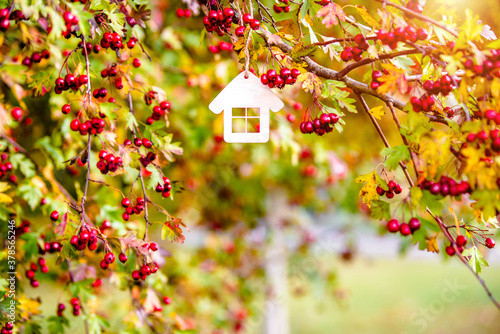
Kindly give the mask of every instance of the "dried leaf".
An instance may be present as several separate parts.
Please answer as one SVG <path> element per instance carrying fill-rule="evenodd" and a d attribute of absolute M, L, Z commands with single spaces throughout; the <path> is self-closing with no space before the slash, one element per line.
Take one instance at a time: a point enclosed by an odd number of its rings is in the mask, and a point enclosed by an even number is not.
<path fill-rule="evenodd" d="M 385 115 L 385 111 L 383 106 L 376 106 L 368 111 L 372 116 L 378 120 L 381 120 L 381 117 Z"/>
<path fill-rule="evenodd" d="M 438 234 L 434 235 L 436 236 L 430 237 L 426 237 L 427 251 L 437 253 L 439 253 L 439 246 L 437 242 L 437 238 Z"/>
<path fill-rule="evenodd" d="M 346 19 L 346 16 L 342 8 L 339 4 L 333 3 L 328 4 L 330 5 L 325 6 L 317 12 L 317 17 L 324 17 L 322 23 L 328 28 L 339 24 L 339 20 L 345 23 Z"/>
<path fill-rule="evenodd" d="M 370 15 L 365 7 L 361 5 L 356 5 L 355 7 L 358 12 L 365 22 L 372 27 L 377 27 L 378 25 L 377 21 Z"/>
<path fill-rule="evenodd" d="M 319 77 L 314 74 L 310 72 L 307 72 L 302 74 L 297 78 L 297 82 L 300 83 L 302 82 L 302 88 L 306 91 L 315 94 L 318 99 L 321 95 L 323 84 Z"/>

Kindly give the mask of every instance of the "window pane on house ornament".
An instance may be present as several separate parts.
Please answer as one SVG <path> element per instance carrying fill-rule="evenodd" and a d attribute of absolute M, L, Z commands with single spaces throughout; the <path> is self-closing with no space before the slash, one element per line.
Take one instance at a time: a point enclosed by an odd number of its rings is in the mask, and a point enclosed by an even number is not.
<path fill-rule="evenodd" d="M 232 132 L 235 133 L 245 133 L 245 118 L 233 118 L 232 121 Z"/>
<path fill-rule="evenodd" d="M 246 108 L 232 108 L 232 116 L 235 117 L 245 117 L 246 115 Z M 234 130 L 234 127 L 233 128 Z"/>
<path fill-rule="evenodd" d="M 247 108 L 247 116 L 250 117 L 260 117 L 260 108 Z"/>
<path fill-rule="evenodd" d="M 260 119 L 258 118 L 248 118 L 247 121 L 247 125 L 248 127 L 247 132 L 250 133 L 256 133 L 260 132 L 259 128 L 260 124 Z"/>

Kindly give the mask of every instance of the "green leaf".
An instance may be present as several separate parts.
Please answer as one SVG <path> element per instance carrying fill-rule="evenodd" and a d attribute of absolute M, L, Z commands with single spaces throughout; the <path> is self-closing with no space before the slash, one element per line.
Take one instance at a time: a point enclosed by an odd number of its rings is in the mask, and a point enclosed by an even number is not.
<path fill-rule="evenodd" d="M 405 145 L 400 145 L 390 148 L 384 148 L 381 153 L 382 155 L 386 157 L 385 165 L 389 170 L 393 170 L 398 167 L 400 162 L 403 162 L 411 159 L 409 148 Z"/>
<path fill-rule="evenodd" d="M 408 119 L 407 126 L 402 126 L 401 133 L 408 139 L 414 142 L 418 142 L 420 140 L 421 136 L 432 128 L 429 118 L 424 114 L 420 112 L 408 111 Z"/>
<path fill-rule="evenodd" d="M 65 159 L 61 148 L 52 144 L 50 137 L 46 136 L 37 141 L 35 144 L 35 147 L 39 148 L 47 152 L 49 155 L 53 160 L 56 166 L 56 167 L 61 168 L 61 169 L 65 167 L 64 163 Z"/>
<path fill-rule="evenodd" d="M 31 76 L 32 81 L 29 83 L 29 87 L 34 89 L 34 95 L 37 96 L 41 95 L 44 88 L 48 90 L 51 87 L 52 83 L 52 75 L 53 69 L 45 71 L 40 71 L 36 72 L 33 76 Z"/>
<path fill-rule="evenodd" d="M 28 260 L 33 258 L 38 255 L 38 237 L 37 233 L 32 232 L 34 233 L 27 233 L 22 235 L 21 238 L 22 239 L 26 241 L 24 245 L 20 248 L 25 252 L 25 258 Z"/>
<path fill-rule="evenodd" d="M 380 220 L 391 220 L 390 203 L 383 201 L 379 200 L 375 200 L 373 201 L 372 202 L 372 206 L 370 210 L 372 218 Z"/>
<path fill-rule="evenodd" d="M 302 57 L 308 56 L 318 50 L 317 46 L 306 45 L 305 46 L 303 42 L 298 42 L 300 43 L 295 44 L 290 53 L 290 57 L 291 56 L 293 60 L 298 61 Z"/>
<path fill-rule="evenodd" d="M 34 210 L 40 202 L 40 201 L 43 196 L 42 192 L 36 187 L 31 183 L 29 181 L 25 181 L 17 190 L 17 194 L 26 201 L 27 201 L 32 210 Z"/>
<path fill-rule="evenodd" d="M 138 126 L 138 123 L 135 117 L 132 113 L 128 113 L 127 115 L 126 122 L 126 127 L 132 131 L 135 131 L 135 127 Z"/>
<path fill-rule="evenodd" d="M 65 328 L 63 327 L 70 327 L 70 325 L 69 321 L 66 317 L 62 316 L 61 317 L 57 316 L 52 316 L 47 319 L 48 324 L 47 328 L 50 333 L 53 334 L 64 334 L 65 332 Z"/>
<path fill-rule="evenodd" d="M 464 250 L 462 254 L 462 255 L 466 257 L 470 257 L 468 263 L 477 274 L 481 273 L 482 267 L 483 266 L 484 266 L 488 267 L 489 265 L 485 259 L 483 257 L 481 253 L 476 246 L 472 247 Z"/>
<path fill-rule="evenodd" d="M 444 208 L 441 202 L 442 198 L 438 196 L 432 194 L 428 191 L 422 191 L 422 189 L 417 186 L 411 188 L 410 192 L 412 205 L 416 207 L 420 206 L 422 211 L 424 211 L 428 208 L 435 213 L 439 213 Z"/>
<path fill-rule="evenodd" d="M 159 184 L 163 184 L 163 179 L 162 175 L 158 170 L 153 164 L 149 164 L 146 169 L 148 171 L 152 173 L 148 181 L 147 182 L 147 188 L 152 189 L 157 188 L 155 187 Z"/>
<path fill-rule="evenodd" d="M 35 176 L 35 167 L 34 163 L 23 154 L 20 153 L 10 154 L 10 158 L 9 160 L 12 164 L 14 169 L 18 169 L 19 168 L 22 174 L 27 178 L 31 178 Z"/>
<path fill-rule="evenodd" d="M 470 198 L 477 201 L 471 205 L 475 208 L 474 209 L 482 211 L 485 219 L 489 219 L 491 217 L 495 217 L 497 212 L 500 211 L 500 190 L 481 190 L 477 189 L 471 194 Z"/>
<path fill-rule="evenodd" d="M 409 73 L 411 69 L 409 68 L 415 65 L 414 61 L 410 58 L 407 56 L 400 56 L 392 59 L 392 63 L 397 67 L 404 70 L 404 71 Z"/>

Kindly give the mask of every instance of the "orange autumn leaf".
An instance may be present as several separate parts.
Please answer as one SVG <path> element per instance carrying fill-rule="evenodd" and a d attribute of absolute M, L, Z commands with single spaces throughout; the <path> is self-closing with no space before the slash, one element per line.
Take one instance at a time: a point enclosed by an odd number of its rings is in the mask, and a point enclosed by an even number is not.
<path fill-rule="evenodd" d="M 379 94 L 384 94 L 395 91 L 397 88 L 401 94 L 406 94 L 408 90 L 408 83 L 406 79 L 406 75 L 404 70 L 398 68 L 391 64 L 382 64 L 382 66 L 389 74 L 383 76 L 378 79 L 381 84 L 377 91 Z"/>

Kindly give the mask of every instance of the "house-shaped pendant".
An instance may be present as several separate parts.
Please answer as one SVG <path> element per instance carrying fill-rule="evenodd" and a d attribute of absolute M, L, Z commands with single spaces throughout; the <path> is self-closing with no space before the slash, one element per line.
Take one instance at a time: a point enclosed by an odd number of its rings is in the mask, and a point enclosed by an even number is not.
<path fill-rule="evenodd" d="M 284 107 L 284 103 L 266 86 L 262 84 L 259 78 L 250 72 L 246 78 L 246 72 L 242 72 L 226 86 L 210 104 L 209 109 L 216 114 L 220 114 L 224 110 L 224 140 L 229 143 L 263 143 L 269 141 L 270 110 L 277 112 Z"/>

